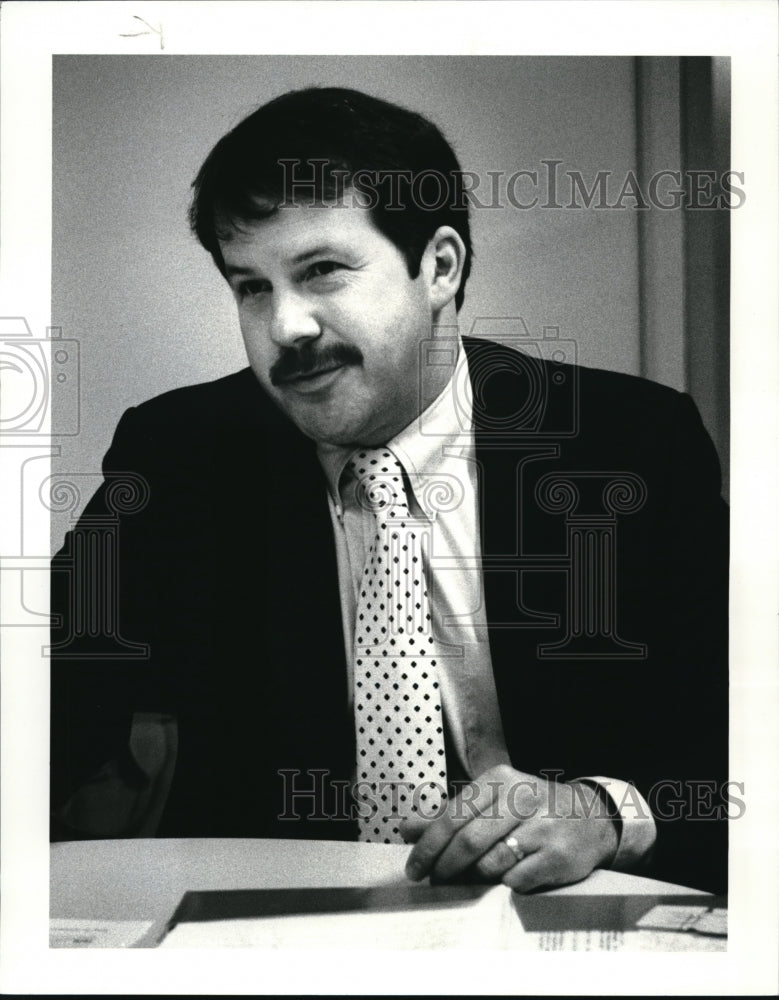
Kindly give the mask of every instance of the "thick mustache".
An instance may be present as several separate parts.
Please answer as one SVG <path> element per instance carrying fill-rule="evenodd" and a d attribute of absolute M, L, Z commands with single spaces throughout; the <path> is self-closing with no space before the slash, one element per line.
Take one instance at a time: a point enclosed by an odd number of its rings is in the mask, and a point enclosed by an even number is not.
<path fill-rule="evenodd" d="M 269 373 L 271 382 L 275 387 L 296 378 L 348 364 L 360 364 L 364 360 L 361 352 L 355 347 L 339 343 L 320 348 L 307 344 L 300 348 L 283 347 L 279 358 L 271 367 Z"/>

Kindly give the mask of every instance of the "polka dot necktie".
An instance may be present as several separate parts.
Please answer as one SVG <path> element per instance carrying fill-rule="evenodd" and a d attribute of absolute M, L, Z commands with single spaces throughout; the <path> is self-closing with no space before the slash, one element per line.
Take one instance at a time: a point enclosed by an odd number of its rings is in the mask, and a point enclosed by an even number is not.
<path fill-rule="evenodd" d="M 355 624 L 354 689 L 357 760 L 355 795 L 358 805 L 360 841 L 402 843 L 398 825 L 399 818 L 415 813 L 430 819 L 446 800 L 446 767 L 440 690 L 436 677 L 437 651 L 431 625 L 429 596 L 423 568 L 421 540 L 424 523 L 410 516 L 401 465 L 391 451 L 384 448 L 358 451 L 347 464 L 356 479 L 356 502 L 375 516 L 375 531 L 361 582 Z"/>

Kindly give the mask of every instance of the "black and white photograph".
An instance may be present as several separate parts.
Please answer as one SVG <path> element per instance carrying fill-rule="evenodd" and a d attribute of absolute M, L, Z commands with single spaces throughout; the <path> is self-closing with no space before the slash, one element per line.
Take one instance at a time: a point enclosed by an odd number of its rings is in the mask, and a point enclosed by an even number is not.
<path fill-rule="evenodd" d="M 265 993 L 581 993 L 580 953 L 597 964 L 584 993 L 770 993 L 776 980 L 777 799 L 768 762 L 776 757 L 776 142 L 776 66 L 768 43 L 776 7 L 710 3 L 344 3 L 4 5 L 2 337 L 3 555 L 3 955 L 9 991 Z M 38 158 L 17 153 L 26 129 L 41 145 Z"/>

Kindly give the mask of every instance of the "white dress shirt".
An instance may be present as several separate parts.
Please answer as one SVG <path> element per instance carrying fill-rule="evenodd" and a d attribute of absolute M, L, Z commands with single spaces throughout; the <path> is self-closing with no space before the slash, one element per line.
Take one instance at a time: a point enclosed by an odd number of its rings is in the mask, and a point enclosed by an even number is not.
<path fill-rule="evenodd" d="M 510 764 L 504 738 L 491 661 L 483 589 L 477 479 L 469 376 L 466 353 L 460 342 L 455 370 L 442 393 L 407 427 L 386 444 L 404 466 L 410 513 L 424 523 L 423 559 L 437 644 L 438 675 L 449 750 L 447 765 L 450 780 L 473 779 L 497 764 Z M 358 590 L 375 529 L 373 515 L 355 502 L 355 481 L 343 472 L 354 450 L 320 444 L 318 454 L 329 484 L 329 502 L 336 547 L 340 594 L 351 700 L 353 643 Z M 620 870 L 631 869 L 650 850 L 656 838 L 656 828 L 648 806 L 638 792 L 623 781 L 599 776 L 583 779 L 604 787 L 622 821 L 619 847 L 611 867 Z"/>

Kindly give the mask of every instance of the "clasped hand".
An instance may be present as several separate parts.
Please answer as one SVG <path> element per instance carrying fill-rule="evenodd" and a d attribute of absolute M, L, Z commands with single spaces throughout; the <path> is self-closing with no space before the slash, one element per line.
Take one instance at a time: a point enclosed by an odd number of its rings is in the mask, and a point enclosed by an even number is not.
<path fill-rule="evenodd" d="M 575 882 L 585 878 L 595 867 L 610 865 L 618 846 L 618 833 L 597 790 L 586 784 L 554 782 L 500 764 L 465 786 L 435 818 L 409 817 L 400 826 L 405 840 L 415 844 L 406 865 L 407 876 L 416 882 L 429 875 L 434 881 L 447 881 L 473 875 L 494 882 L 500 881 L 518 892 Z"/>

